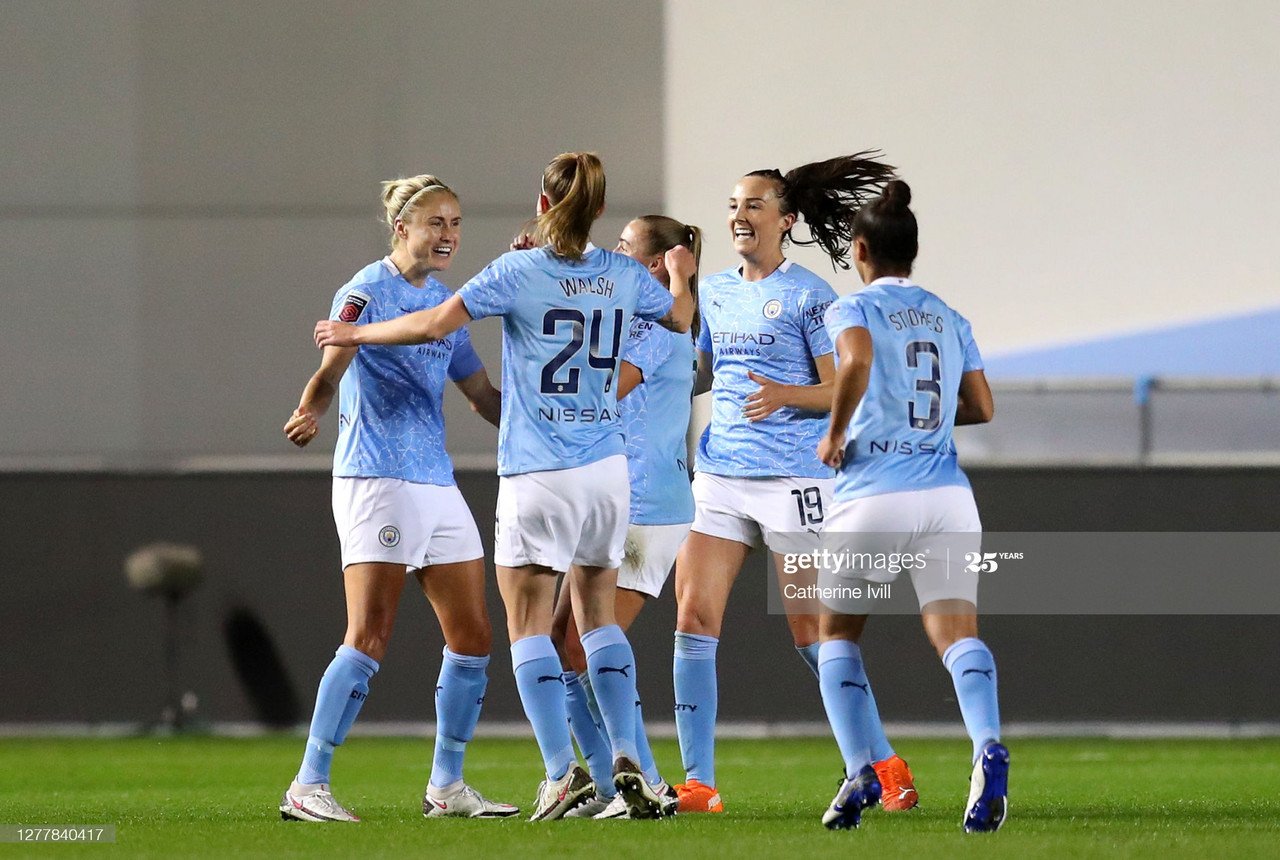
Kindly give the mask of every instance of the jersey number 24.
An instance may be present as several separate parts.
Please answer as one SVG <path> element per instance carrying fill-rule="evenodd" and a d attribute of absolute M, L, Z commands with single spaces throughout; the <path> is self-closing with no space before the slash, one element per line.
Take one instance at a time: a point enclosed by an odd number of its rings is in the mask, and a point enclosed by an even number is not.
<path fill-rule="evenodd" d="M 579 392 L 580 368 L 569 367 L 562 376 L 559 372 L 572 360 L 585 342 L 586 315 L 576 309 L 554 308 L 545 313 L 543 323 L 543 335 L 556 336 L 563 323 L 570 326 L 570 341 L 542 368 L 540 392 L 549 395 L 573 395 Z M 616 372 L 624 315 L 622 308 L 616 308 L 612 310 L 613 323 L 611 348 L 607 355 L 600 352 L 601 329 L 606 310 L 597 308 L 592 311 L 588 365 L 592 368 L 605 369 L 609 372 L 603 390 L 610 393 Z"/>

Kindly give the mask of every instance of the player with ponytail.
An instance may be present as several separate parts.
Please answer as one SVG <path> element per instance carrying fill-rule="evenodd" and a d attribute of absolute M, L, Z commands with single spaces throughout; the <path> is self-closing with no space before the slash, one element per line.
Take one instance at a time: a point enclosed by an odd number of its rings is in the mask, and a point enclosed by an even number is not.
<path fill-rule="evenodd" d="M 442 401 L 446 377 L 459 387 L 482 416 L 497 424 L 500 400 L 463 327 L 425 349 L 325 347 L 322 360 L 283 431 L 299 448 L 311 443 L 336 394 L 340 413 L 333 473 L 333 509 L 340 540 L 348 620 L 345 638 L 321 679 L 302 766 L 279 806 L 283 818 L 314 822 L 359 820 L 330 793 L 330 762 L 358 714 L 386 651 L 407 572 L 412 571 L 437 615 L 446 643 L 435 699 L 438 729 L 432 771 L 422 805 L 427 817 L 453 816 L 496 818 L 518 814 L 518 807 L 488 801 L 462 780 L 463 751 L 475 728 L 486 684 L 492 632 L 485 607 L 483 549 L 475 522 L 455 483 L 452 464 L 445 449 Z M 457 195 L 436 176 L 425 174 L 383 182 L 382 202 L 390 237 L 390 254 L 360 270 L 334 297 L 330 318 L 348 323 L 388 319 L 412 309 L 438 307 L 451 293 L 433 274 L 448 269 L 459 246 L 462 216 Z"/>
<path fill-rule="evenodd" d="M 630 514 L 625 556 L 618 574 L 615 611 L 618 625 L 627 631 L 649 599 L 659 597 L 693 518 L 686 440 L 694 379 L 693 339 L 638 319 L 632 322 L 622 356 L 618 390 L 630 480 Z M 608 744 L 594 701 L 591 679 L 572 615 L 568 589 L 561 589 L 554 636 L 562 653 L 571 729 L 598 789 L 594 800 L 568 813 L 569 817 L 622 818 L 628 813 L 620 795 L 609 798 L 606 764 Z M 645 215 L 626 224 L 614 249 L 642 263 L 659 282 L 669 286 L 671 278 L 664 261 L 667 250 L 680 246 L 690 249 L 696 265 L 701 253 L 701 230 L 666 216 Z M 645 736 L 639 698 L 636 702 L 636 740 L 645 779 L 670 808 L 678 802 L 675 792 L 661 777 Z M 696 301 L 696 272 L 688 286 Z"/>
<path fill-rule="evenodd" d="M 317 345 L 414 344 L 444 338 L 474 318 L 501 316 L 504 335 L 502 401 L 498 457 L 499 485 L 494 561 L 506 610 L 517 686 L 542 754 L 547 776 L 539 788 L 534 820 L 556 819 L 591 797 L 592 781 L 577 763 L 568 726 L 561 663 L 551 638 L 557 574 L 568 573 L 574 613 L 611 747 L 613 781 L 632 817 L 657 817 L 663 802 L 644 778 L 637 749 L 635 658 L 624 631 L 615 621 L 617 571 L 623 560 L 629 505 L 629 483 L 617 396 L 622 345 L 632 316 L 687 333 L 695 310 L 688 282 L 695 268 L 692 253 L 682 245 L 666 251 L 663 262 L 671 277 L 670 292 L 637 260 L 590 245 L 589 231 L 605 205 L 605 174 L 597 155 L 580 152 L 559 154 L 543 171 L 536 232 L 540 247 L 505 253 L 437 308 L 362 327 L 321 320 L 315 331 Z"/>
<path fill-rule="evenodd" d="M 910 276 L 918 248 L 918 228 L 907 183 L 895 179 L 852 220 L 853 258 L 865 288 L 834 303 L 826 313 L 825 326 L 839 356 L 829 428 L 816 449 L 821 461 L 838 470 L 824 535 L 824 547 L 838 554 L 899 553 L 926 560 L 910 569 L 925 631 L 952 679 L 963 722 L 973 744 L 973 766 L 962 825 L 967 832 L 995 831 L 1006 819 L 1009 752 L 1001 743 L 995 660 L 977 633 L 978 574 L 967 569 L 965 557 L 981 551 L 981 524 L 968 479 L 958 465 L 952 434 L 955 425 L 985 423 L 993 418 L 993 401 L 969 322 L 937 296 L 915 284 Z M 861 809 L 874 804 L 882 789 L 873 761 L 875 741 L 864 718 L 861 687 L 869 684 L 858 643 L 871 607 L 868 601 L 828 601 L 821 617 L 820 683 L 825 707 L 845 763 L 845 779 L 822 820 L 832 830 L 858 826 Z M 824 572 L 825 584 L 865 586 L 867 580 Z M 868 580 L 887 581 L 879 571 Z M 909 457 L 892 452 L 914 450 Z"/>
<path fill-rule="evenodd" d="M 729 197 L 728 228 L 742 265 L 704 278 L 699 303 L 702 324 L 698 338 L 699 388 L 712 391 L 712 418 L 700 442 L 693 485 L 696 517 L 676 563 L 677 622 L 674 664 L 676 720 L 687 781 L 678 787 L 681 812 L 719 812 L 724 808 L 715 781 L 714 736 L 718 696 L 715 661 L 727 598 L 750 550 L 761 541 L 775 556 L 775 570 L 782 571 L 781 553 L 813 551 L 830 501 L 834 473 L 813 454 L 830 406 L 834 367 L 832 346 L 823 327 L 823 314 L 837 296 L 824 279 L 784 257 L 788 243 L 818 245 L 836 267 L 847 268 L 854 215 L 893 175 L 893 168 L 874 158 L 874 152 L 861 152 L 782 171 L 774 169 L 752 171 L 739 180 Z M 864 700 L 865 718 L 877 731 L 876 753 L 886 782 L 898 786 L 894 808 L 914 807 L 917 798 L 910 773 L 884 737 L 869 686 Z M 818 617 L 785 598 L 794 645 L 816 676 L 818 670 Z M 797 235 L 802 221 L 808 238 Z"/>

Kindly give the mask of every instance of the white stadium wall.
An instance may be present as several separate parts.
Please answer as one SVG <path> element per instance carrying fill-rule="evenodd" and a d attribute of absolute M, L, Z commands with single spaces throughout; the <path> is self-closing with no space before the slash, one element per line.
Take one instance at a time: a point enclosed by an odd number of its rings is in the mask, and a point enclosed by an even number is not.
<path fill-rule="evenodd" d="M 1280 98 L 1280 5 L 1262 0 L 1229 3 L 988 0 L 974 3 L 770 2 L 763 0 L 669 0 L 666 4 L 666 200 L 669 213 L 709 229 L 704 260 L 712 270 L 732 264 L 723 205 L 738 175 L 756 168 L 781 167 L 878 146 L 911 184 L 922 229 L 918 281 L 956 303 L 972 320 L 981 345 L 990 354 L 1280 306 L 1280 262 L 1273 245 L 1280 228 Z M 832 269 L 816 252 L 801 248 L 792 255 L 826 277 Z M 841 293 L 854 289 L 857 275 L 842 271 L 831 278 Z"/>

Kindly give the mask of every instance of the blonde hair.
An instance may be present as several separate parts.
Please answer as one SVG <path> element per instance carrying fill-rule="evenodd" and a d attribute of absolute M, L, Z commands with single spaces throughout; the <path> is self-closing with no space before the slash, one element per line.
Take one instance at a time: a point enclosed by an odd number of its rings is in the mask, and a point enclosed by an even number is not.
<path fill-rule="evenodd" d="M 660 215 L 645 215 L 634 219 L 644 225 L 646 230 L 645 238 L 647 254 L 661 254 L 681 244 L 690 250 L 695 259 L 695 264 L 700 266 L 700 257 L 702 246 L 702 232 L 699 227 L 685 224 L 671 217 Z M 700 322 L 697 312 L 697 291 L 698 277 L 696 269 L 689 281 L 688 287 L 695 304 L 695 318 L 692 325 L 692 330 L 696 336 Z"/>
<path fill-rule="evenodd" d="M 430 174 L 422 174 L 413 177 L 393 179 L 382 182 L 382 193 L 381 197 L 385 211 L 384 220 L 390 232 L 389 244 L 392 250 L 397 246 L 399 239 L 395 232 L 395 223 L 396 219 L 407 220 L 428 199 L 436 193 L 447 193 L 457 200 L 457 194 L 437 177 Z"/>
<path fill-rule="evenodd" d="M 536 235 L 540 242 L 549 246 L 557 256 L 575 260 L 581 260 L 590 234 L 591 227 L 604 206 L 606 181 L 602 163 L 596 153 L 582 152 L 570 152 L 559 155 L 548 164 L 543 173 L 542 191 L 551 206 L 536 219 Z"/>

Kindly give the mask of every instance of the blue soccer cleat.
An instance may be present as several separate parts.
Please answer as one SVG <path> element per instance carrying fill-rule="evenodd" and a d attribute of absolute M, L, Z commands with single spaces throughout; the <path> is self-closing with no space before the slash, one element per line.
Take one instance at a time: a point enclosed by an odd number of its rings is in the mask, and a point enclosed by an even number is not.
<path fill-rule="evenodd" d="M 856 777 L 843 779 L 836 795 L 822 818 L 823 825 L 832 830 L 858 828 L 860 821 L 860 814 L 862 810 L 873 806 L 880 801 L 881 793 L 881 785 L 872 766 L 867 765 L 860 770 Z"/>
<path fill-rule="evenodd" d="M 997 741 L 991 741 L 984 745 L 971 775 L 971 789 L 964 816 L 963 827 L 966 832 L 993 832 L 999 829 L 1006 819 L 1008 810 L 1007 789 L 1010 756 L 1007 748 Z"/>

